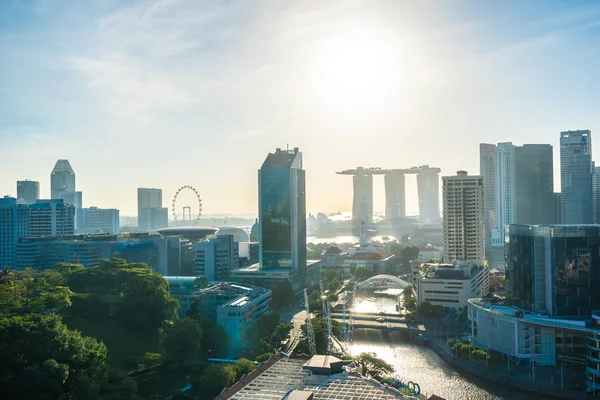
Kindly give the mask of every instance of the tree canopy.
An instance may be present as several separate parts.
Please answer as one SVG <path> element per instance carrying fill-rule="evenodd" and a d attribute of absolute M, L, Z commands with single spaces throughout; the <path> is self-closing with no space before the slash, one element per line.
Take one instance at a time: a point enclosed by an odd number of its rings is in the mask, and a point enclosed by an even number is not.
<path fill-rule="evenodd" d="M 355 358 L 355 359 L 362 368 L 363 370 L 363 374 L 367 376 L 373 376 L 378 375 L 383 376 L 391 374 L 396 370 L 392 365 L 370 353 L 362 353 Z"/>
<path fill-rule="evenodd" d="M 197 360 L 200 356 L 201 352 L 201 348 L 202 328 L 199 322 L 190 318 L 177 319 L 164 329 L 161 335 L 161 345 L 165 358 L 169 361 L 180 363 Z"/>

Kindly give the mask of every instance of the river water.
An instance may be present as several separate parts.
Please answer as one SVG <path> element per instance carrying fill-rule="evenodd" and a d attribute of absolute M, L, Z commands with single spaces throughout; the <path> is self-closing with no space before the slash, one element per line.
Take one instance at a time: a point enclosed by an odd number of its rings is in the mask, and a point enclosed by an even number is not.
<path fill-rule="evenodd" d="M 461 373 L 441 359 L 434 351 L 427 347 L 412 343 L 407 336 L 400 333 L 392 333 L 391 343 L 384 338 L 383 332 L 373 329 L 355 329 L 353 344 L 350 349 L 354 356 L 363 352 L 375 353 L 381 358 L 394 366 L 396 371 L 396 376 L 404 382 L 412 381 L 419 384 L 422 392 L 428 396 L 435 394 L 449 400 L 541 400 L 545 398 Z M 383 296 L 376 294 L 359 295 L 359 299 L 353 308 L 357 311 L 370 312 L 388 312 L 395 308 L 395 298 L 391 296 Z"/>

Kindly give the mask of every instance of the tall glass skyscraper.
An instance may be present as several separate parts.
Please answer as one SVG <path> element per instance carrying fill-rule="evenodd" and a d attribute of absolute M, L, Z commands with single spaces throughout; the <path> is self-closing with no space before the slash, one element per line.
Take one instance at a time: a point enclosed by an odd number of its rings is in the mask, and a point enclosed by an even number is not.
<path fill-rule="evenodd" d="M 589 317 L 593 310 L 600 309 L 600 235 L 600 226 L 580 225 L 508 225 L 506 229 L 506 277 L 507 299 L 515 306 L 531 312 L 544 312 L 552 316 L 584 316 Z"/>
<path fill-rule="evenodd" d="M 561 179 L 561 190 L 562 194 L 561 207 L 561 222 L 564 224 L 593 224 L 592 164 L 591 153 L 592 149 L 591 142 L 591 132 L 588 130 L 571 131 L 561 132 L 560 143 Z"/>
<path fill-rule="evenodd" d="M 75 174 L 68 160 L 63 159 L 59 159 L 56 163 L 51 173 L 51 199 L 59 199 L 62 192 L 75 192 L 76 188 L 75 181 Z"/>
<path fill-rule="evenodd" d="M 260 234 L 260 264 L 263 269 L 289 269 L 297 271 L 300 282 L 304 283 L 306 268 L 306 219 L 305 172 L 302 168 L 302 154 L 297 147 L 292 150 L 282 150 L 278 148 L 275 152 L 268 155 L 259 171 L 259 221 L 261 229 Z"/>
<path fill-rule="evenodd" d="M 553 171 L 553 150 L 550 144 L 526 144 L 515 148 L 516 194 L 515 215 L 515 222 L 519 224 L 548 224 L 555 223 L 553 198 L 554 194 Z"/>

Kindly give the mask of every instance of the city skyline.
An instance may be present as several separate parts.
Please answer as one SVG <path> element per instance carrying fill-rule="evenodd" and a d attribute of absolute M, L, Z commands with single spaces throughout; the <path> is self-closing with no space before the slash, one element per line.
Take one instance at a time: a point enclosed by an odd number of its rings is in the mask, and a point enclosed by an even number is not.
<path fill-rule="evenodd" d="M 182 1 L 136 2 L 105 2 L 93 6 L 43 1 L 27 4 L 7 3 L 0 18 L 0 43 L 8 61 L 0 61 L 0 191 L 16 196 L 16 181 L 28 179 L 40 182 L 40 198 L 50 198 L 49 173 L 57 159 L 68 159 L 77 172 L 78 190 L 85 192 L 84 207 L 118 208 L 124 216 L 135 215 L 137 187 L 161 187 L 167 204 L 179 186 L 189 184 L 199 189 L 206 214 L 227 213 L 257 214 L 256 164 L 274 147 L 301 147 L 307 166 L 307 211 L 335 211 L 352 209 L 352 182 L 334 173 L 347 168 L 378 166 L 385 168 L 427 164 L 440 166 L 442 176 L 454 175 L 458 169 L 478 174 L 478 143 L 552 144 L 555 191 L 560 191 L 559 132 L 586 128 L 598 132 L 598 119 L 594 107 L 600 100 L 593 53 L 600 43 L 596 21 L 600 11 L 598 3 L 540 4 L 462 2 L 457 5 L 354 2 L 349 6 L 340 2 L 307 2 L 275 6 L 266 2 L 233 2 L 228 7 Z M 407 215 L 418 211 L 416 182 L 407 178 Z M 385 212 L 383 178 L 375 180 L 374 210 Z M 599 149 L 593 149 L 592 159 L 600 159 Z"/>

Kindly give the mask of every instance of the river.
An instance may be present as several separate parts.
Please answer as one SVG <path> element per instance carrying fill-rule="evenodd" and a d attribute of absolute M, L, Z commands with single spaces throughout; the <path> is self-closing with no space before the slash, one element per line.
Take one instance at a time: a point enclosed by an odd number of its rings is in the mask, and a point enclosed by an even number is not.
<path fill-rule="evenodd" d="M 414 344 L 404 335 L 398 332 L 392 335 L 392 344 L 385 340 L 383 332 L 373 329 L 355 329 L 351 352 L 355 355 L 364 352 L 376 353 L 380 357 L 395 367 L 397 377 L 405 382 L 412 381 L 419 384 L 422 392 L 428 396 L 435 394 L 449 400 L 541 400 L 545 398 L 461 373 L 443 360 L 431 348 Z M 389 312 L 394 306 L 395 302 L 394 297 L 371 294 L 362 296 L 354 307 L 356 311 L 370 312 L 377 311 Z"/>

